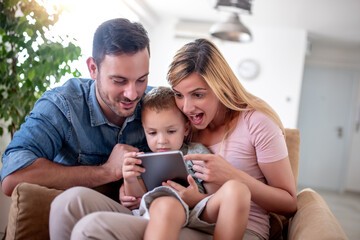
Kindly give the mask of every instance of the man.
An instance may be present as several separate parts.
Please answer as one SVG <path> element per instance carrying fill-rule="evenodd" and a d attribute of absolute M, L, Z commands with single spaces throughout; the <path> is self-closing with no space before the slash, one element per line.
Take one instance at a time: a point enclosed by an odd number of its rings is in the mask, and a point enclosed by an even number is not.
<path fill-rule="evenodd" d="M 21 182 L 28 182 L 58 189 L 66 189 L 75 186 L 95 187 L 122 179 L 122 165 L 124 153 L 128 151 L 147 151 L 147 146 L 140 118 L 140 101 L 147 87 L 149 68 L 149 40 L 146 30 L 139 24 L 131 22 L 125 19 L 112 19 L 99 26 L 94 35 L 93 48 L 93 56 L 86 61 L 92 79 L 71 79 L 62 86 L 46 92 L 37 102 L 19 131 L 15 133 L 14 137 L 3 155 L 3 166 L 1 170 L 2 189 L 5 194 L 10 196 L 16 185 Z"/>
<path fill-rule="evenodd" d="M 140 108 L 139 103 L 147 88 L 149 69 L 149 40 L 146 32 L 142 26 L 124 19 L 114 19 L 101 24 L 95 33 L 93 44 L 93 57 L 86 61 L 92 79 L 71 79 L 61 87 L 46 92 L 36 104 L 30 115 L 17 133 L 3 155 L 3 167 L 1 171 L 2 189 L 8 196 L 19 182 L 29 182 L 59 189 L 68 189 L 58 196 L 51 206 L 49 225 L 50 239 L 70 239 L 74 227 L 77 223 L 93 223 L 90 229 L 100 236 L 96 239 L 109 239 L 114 236 L 113 231 L 118 232 L 128 239 L 141 239 L 148 220 L 132 216 L 130 210 L 102 194 L 89 188 L 116 181 L 122 178 L 123 155 L 130 151 L 149 151 L 141 123 Z M 186 229 L 184 239 L 194 239 L 203 233 Z M 96 214 L 105 212 L 122 218 L 118 223 L 108 216 L 97 218 Z M 79 224 L 74 233 L 74 239 L 78 239 L 76 233 L 86 233 L 87 228 Z M 94 216 L 97 221 L 93 221 L 88 216 Z M 129 221 L 121 217 L 131 217 Z M 131 196 L 122 197 L 128 200 Z"/>

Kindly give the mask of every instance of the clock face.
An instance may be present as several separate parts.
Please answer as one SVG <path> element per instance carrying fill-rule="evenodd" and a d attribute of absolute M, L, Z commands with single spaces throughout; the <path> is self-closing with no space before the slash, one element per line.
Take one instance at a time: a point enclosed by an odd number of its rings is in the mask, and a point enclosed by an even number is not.
<path fill-rule="evenodd" d="M 238 68 L 238 73 L 242 79 L 250 80 L 255 79 L 258 75 L 260 71 L 260 66 L 256 61 L 249 59 L 247 59 L 240 62 Z"/>

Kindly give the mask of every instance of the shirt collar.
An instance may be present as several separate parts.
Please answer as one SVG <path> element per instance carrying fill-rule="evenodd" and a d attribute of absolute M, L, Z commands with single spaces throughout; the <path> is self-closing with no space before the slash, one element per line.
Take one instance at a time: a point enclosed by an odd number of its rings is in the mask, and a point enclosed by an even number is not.
<path fill-rule="evenodd" d="M 91 126 L 93 127 L 105 124 L 107 124 L 111 126 L 119 127 L 114 124 L 109 122 L 106 118 L 101 109 L 96 97 L 95 84 L 95 80 L 90 87 L 90 90 L 88 102 L 90 114 L 90 118 Z M 132 122 L 136 119 L 141 119 L 141 108 L 140 104 L 137 104 L 134 114 L 126 119 L 122 127 L 122 129 L 126 126 L 128 122 Z"/>

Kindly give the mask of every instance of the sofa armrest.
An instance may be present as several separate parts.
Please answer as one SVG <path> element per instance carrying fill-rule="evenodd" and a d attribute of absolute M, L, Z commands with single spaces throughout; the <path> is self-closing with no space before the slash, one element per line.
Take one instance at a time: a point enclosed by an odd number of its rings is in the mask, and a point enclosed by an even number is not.
<path fill-rule="evenodd" d="M 288 232 L 288 239 L 294 240 L 301 239 L 325 239 L 329 240 L 334 239 L 338 240 L 341 239 L 348 239 L 341 227 L 323 199 L 318 193 L 311 189 L 307 188 L 298 193 L 297 200 L 298 209 L 296 213 L 290 221 Z"/>

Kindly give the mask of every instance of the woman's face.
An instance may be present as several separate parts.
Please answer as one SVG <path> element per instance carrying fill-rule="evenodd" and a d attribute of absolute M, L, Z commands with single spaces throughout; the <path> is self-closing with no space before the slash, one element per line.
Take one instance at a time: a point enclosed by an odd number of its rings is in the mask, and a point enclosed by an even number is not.
<path fill-rule="evenodd" d="M 202 77 L 195 73 L 193 73 L 186 78 L 185 78 L 177 85 L 173 87 L 176 103 L 178 107 L 189 119 L 194 126 L 198 129 L 204 129 L 215 120 L 218 116 L 218 111 L 220 104 L 220 102 L 214 93 Z"/>

